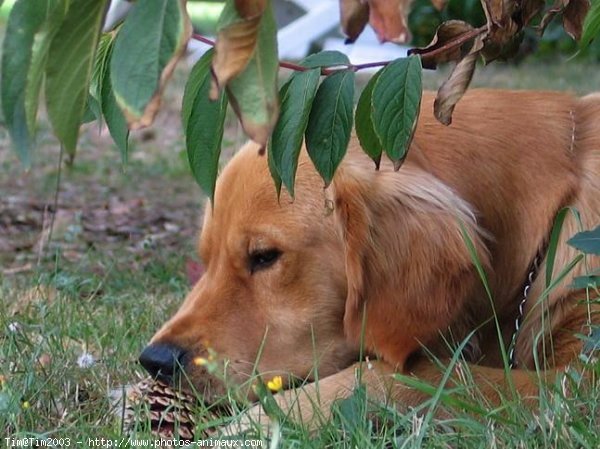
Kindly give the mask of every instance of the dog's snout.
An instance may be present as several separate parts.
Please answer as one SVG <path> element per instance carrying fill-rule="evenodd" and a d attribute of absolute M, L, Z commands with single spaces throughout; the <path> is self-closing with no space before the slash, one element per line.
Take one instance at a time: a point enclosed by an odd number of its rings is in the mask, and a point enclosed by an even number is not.
<path fill-rule="evenodd" d="M 139 357 L 139 361 L 144 368 L 154 377 L 165 382 L 170 382 L 177 371 L 182 365 L 184 356 L 186 352 L 182 349 L 174 345 L 166 343 L 154 343 L 147 346 L 142 352 Z"/>

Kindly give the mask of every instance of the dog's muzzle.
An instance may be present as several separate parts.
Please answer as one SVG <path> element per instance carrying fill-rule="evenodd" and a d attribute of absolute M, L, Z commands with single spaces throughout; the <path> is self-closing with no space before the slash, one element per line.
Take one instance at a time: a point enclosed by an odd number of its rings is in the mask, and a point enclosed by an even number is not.
<path fill-rule="evenodd" d="M 184 364 L 184 360 L 186 351 L 174 345 L 166 343 L 154 343 L 147 346 L 142 352 L 139 357 L 139 362 L 152 377 L 168 384 L 172 382 L 175 374 L 181 371 Z"/>

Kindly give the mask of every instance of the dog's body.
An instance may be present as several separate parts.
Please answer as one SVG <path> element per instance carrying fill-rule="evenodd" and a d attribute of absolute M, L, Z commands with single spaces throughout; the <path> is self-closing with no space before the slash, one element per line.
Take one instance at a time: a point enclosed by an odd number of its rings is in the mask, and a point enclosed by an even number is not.
<path fill-rule="evenodd" d="M 431 115 L 433 96 L 425 93 L 421 116 L 408 158 L 397 173 L 385 162 L 378 172 L 352 139 L 347 156 L 327 190 L 304 154 L 300 159 L 293 202 L 284 192 L 279 202 L 265 160 L 253 143 L 242 149 L 222 172 L 217 187 L 214 208 L 207 208 L 199 249 L 207 270 L 176 315 L 157 333 L 140 360 L 153 374 L 172 375 L 166 364 L 177 358 L 196 387 L 203 387 L 208 399 L 222 392 L 222 384 L 192 361 L 212 348 L 220 360 L 228 359 L 227 378 L 238 384 L 251 376 L 257 356 L 256 370 L 265 377 L 277 374 L 311 380 L 320 377 L 319 398 L 325 410 L 329 401 L 347 393 L 354 386 L 361 336 L 367 351 L 379 359 L 362 376 L 373 397 L 392 399 L 399 405 L 417 405 L 424 396 L 391 380 L 389 374 L 402 370 L 436 384 L 442 375 L 419 350 L 424 346 L 436 356 L 447 357 L 449 341 L 455 345 L 470 337 L 465 354 L 473 363 L 473 377 L 487 397 L 496 401 L 507 382 L 502 350 L 510 347 L 524 284 L 536 254 L 544 252 L 557 213 L 568 205 L 579 211 L 580 219 L 568 212 L 562 228 L 554 264 L 554 280 L 578 254 L 565 241 L 579 230 L 592 228 L 600 223 L 600 95 L 576 99 L 564 94 L 478 90 L 467 94 L 457 107 L 451 127 L 440 126 Z M 569 289 L 572 278 L 600 268 L 600 258 L 588 256 L 551 289 L 549 295 L 541 295 L 547 284 L 545 258 L 526 300 L 522 326 L 516 338 L 515 357 L 518 369 L 510 371 L 511 382 L 524 396 L 535 395 L 537 386 L 529 372 L 538 363 L 549 374 L 575 360 L 583 344 L 575 334 L 586 334 L 600 307 L 586 296 L 586 292 Z M 486 272 L 491 296 L 490 300 L 474 262 L 474 256 Z M 304 390 L 309 397 L 316 391 L 313 385 Z M 305 404 L 301 411 L 305 415 L 313 408 Z M 500 344 L 496 322 L 503 337 Z"/>

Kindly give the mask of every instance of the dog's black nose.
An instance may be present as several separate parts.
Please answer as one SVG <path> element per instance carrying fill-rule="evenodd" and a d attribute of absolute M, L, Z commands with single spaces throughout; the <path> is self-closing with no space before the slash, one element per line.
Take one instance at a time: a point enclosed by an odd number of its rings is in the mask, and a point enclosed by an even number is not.
<path fill-rule="evenodd" d="M 165 382 L 170 382 L 180 366 L 183 364 L 183 358 L 185 355 L 185 351 L 174 345 L 166 343 L 155 343 L 147 346 L 142 352 L 139 358 L 141 364 L 153 377 Z"/>

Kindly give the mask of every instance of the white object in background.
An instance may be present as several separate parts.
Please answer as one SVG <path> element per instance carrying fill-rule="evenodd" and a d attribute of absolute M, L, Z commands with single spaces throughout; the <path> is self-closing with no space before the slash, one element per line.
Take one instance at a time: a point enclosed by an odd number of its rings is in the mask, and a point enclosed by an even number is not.
<path fill-rule="evenodd" d="M 387 61 L 407 56 L 407 52 L 410 47 L 388 42 L 383 44 L 380 44 L 372 28 L 368 24 L 357 40 L 352 44 L 345 44 L 343 38 L 329 38 L 324 41 L 323 50 L 337 50 L 347 55 L 353 64 L 361 64 L 382 61 Z M 374 71 L 379 70 L 380 66 L 372 69 Z"/>
<path fill-rule="evenodd" d="M 187 47 L 187 60 L 193 64 L 202 57 L 202 55 L 212 48 L 212 46 L 208 44 L 192 39 L 189 40 Z M 210 37 L 208 38 L 214 39 L 214 37 Z"/>
<path fill-rule="evenodd" d="M 339 26 L 339 5 L 338 0 L 275 0 L 280 3 L 287 2 L 294 3 L 305 12 L 278 30 L 278 50 L 279 58 L 295 60 L 301 59 L 308 54 L 311 44 Z M 191 40 L 188 46 L 188 57 L 193 62 L 200 58 L 210 47 L 204 44 Z"/>
<path fill-rule="evenodd" d="M 280 58 L 295 59 L 300 59 L 307 55 L 311 44 L 315 41 L 321 38 L 326 34 L 339 25 L 339 5 L 338 0 L 291 0 L 307 12 L 305 14 L 281 28 L 278 32 L 278 49 Z"/>
<path fill-rule="evenodd" d="M 124 0 L 112 0 L 111 2 L 105 18 L 105 22 L 103 28 L 103 32 L 107 32 L 112 30 L 117 24 L 123 20 L 129 11 L 132 7 L 132 3 Z"/>

